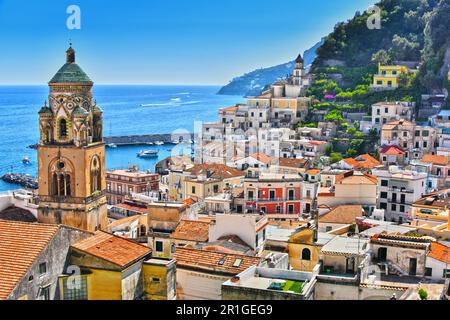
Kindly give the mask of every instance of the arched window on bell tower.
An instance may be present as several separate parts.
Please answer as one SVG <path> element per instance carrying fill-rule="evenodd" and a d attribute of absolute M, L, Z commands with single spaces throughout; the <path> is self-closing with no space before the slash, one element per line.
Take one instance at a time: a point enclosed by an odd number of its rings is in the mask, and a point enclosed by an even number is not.
<path fill-rule="evenodd" d="M 101 185 L 102 181 L 101 172 L 101 164 L 99 158 L 96 156 L 94 156 L 91 163 L 90 174 L 91 180 L 90 178 L 91 186 L 91 194 L 92 194 L 98 191 L 101 191 Z"/>
<path fill-rule="evenodd" d="M 65 118 L 61 118 L 59 122 L 59 135 L 60 139 L 65 140 L 67 137 L 67 120 Z"/>
<path fill-rule="evenodd" d="M 65 160 L 59 159 L 50 168 L 51 172 L 50 177 L 50 192 L 52 196 L 63 197 L 72 197 L 72 178 L 73 172 L 70 165 L 67 164 Z"/>

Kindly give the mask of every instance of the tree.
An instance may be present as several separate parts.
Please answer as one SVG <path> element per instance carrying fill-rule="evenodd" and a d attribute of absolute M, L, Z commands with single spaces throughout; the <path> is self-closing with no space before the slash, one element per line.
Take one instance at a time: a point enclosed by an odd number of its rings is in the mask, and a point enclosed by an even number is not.
<path fill-rule="evenodd" d="M 351 158 L 352 158 L 357 155 L 358 151 L 357 153 L 357 150 L 351 148 L 347 150 L 347 156 Z"/>
<path fill-rule="evenodd" d="M 328 145 L 325 150 L 325 155 L 329 157 L 333 152 L 333 147 L 332 145 Z"/>
<path fill-rule="evenodd" d="M 332 153 L 330 157 L 330 162 L 331 164 L 341 161 L 343 158 L 341 154 L 339 153 Z"/>
<path fill-rule="evenodd" d="M 419 289 L 418 293 L 421 300 L 427 300 L 428 298 L 428 293 L 422 288 L 420 289 Z"/>
<path fill-rule="evenodd" d="M 377 64 L 385 65 L 389 65 L 392 61 L 392 60 L 389 54 L 386 50 L 382 49 L 372 55 L 372 57 L 371 61 Z"/>

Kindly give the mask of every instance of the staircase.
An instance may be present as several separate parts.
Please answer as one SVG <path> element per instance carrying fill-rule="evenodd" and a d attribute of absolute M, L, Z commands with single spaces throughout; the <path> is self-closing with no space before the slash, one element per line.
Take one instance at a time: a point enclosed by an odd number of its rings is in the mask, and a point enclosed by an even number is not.
<path fill-rule="evenodd" d="M 407 276 L 409 274 L 402 269 L 396 264 L 390 261 L 385 261 L 387 262 L 379 262 L 378 265 L 382 271 L 383 272 L 387 275 Z"/>

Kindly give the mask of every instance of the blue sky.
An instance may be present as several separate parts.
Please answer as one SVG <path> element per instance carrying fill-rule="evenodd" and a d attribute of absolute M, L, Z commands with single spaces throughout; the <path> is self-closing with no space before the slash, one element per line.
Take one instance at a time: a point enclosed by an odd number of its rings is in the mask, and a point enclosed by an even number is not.
<path fill-rule="evenodd" d="M 64 62 L 68 39 L 72 38 L 77 54 L 77 61 L 96 83 L 205 84 L 225 84 L 233 77 L 257 68 L 270 66 L 286 62 L 313 45 L 323 36 L 328 34 L 337 22 L 352 18 L 356 10 L 365 11 L 375 0 L 166 0 L 4 0 L 0 0 L 0 84 L 25 84 L 46 83 Z M 81 7 L 81 30 L 67 30 L 67 7 L 73 3 Z"/>

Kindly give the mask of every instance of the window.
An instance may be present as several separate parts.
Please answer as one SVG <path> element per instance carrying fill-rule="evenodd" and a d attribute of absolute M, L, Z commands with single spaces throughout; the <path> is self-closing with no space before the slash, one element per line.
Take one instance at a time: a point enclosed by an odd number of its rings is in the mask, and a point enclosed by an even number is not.
<path fill-rule="evenodd" d="M 288 199 L 290 200 L 294 200 L 294 194 L 295 194 L 294 190 L 289 190 L 288 193 Z"/>
<path fill-rule="evenodd" d="M 420 136 L 420 131 L 416 130 L 415 132 L 415 136 L 418 137 Z"/>
<path fill-rule="evenodd" d="M 381 192 L 380 194 L 380 198 L 387 199 L 388 193 L 386 192 Z"/>
<path fill-rule="evenodd" d="M 427 148 L 427 146 L 428 146 L 426 141 L 424 141 L 423 144 L 423 148 Z"/>
<path fill-rule="evenodd" d="M 219 191 L 219 186 L 218 185 L 214 185 L 213 187 L 213 191 L 214 193 L 218 193 Z"/>
<path fill-rule="evenodd" d="M 155 245 L 157 253 L 158 252 L 163 252 L 163 242 L 161 241 L 156 241 Z"/>
<path fill-rule="evenodd" d="M 328 232 L 332 231 L 332 226 L 326 226 L 326 232 Z"/>
<path fill-rule="evenodd" d="M 388 180 L 381 180 L 381 186 L 387 187 L 388 185 Z"/>
<path fill-rule="evenodd" d="M 46 286 L 48 287 L 41 287 L 39 290 L 39 300 L 50 300 L 50 286 Z"/>
<path fill-rule="evenodd" d="M 294 212 L 294 205 L 290 204 L 289 206 L 288 204 L 288 212 L 289 214 L 293 214 Z"/>
<path fill-rule="evenodd" d="M 277 214 L 280 214 L 281 212 L 281 207 L 278 205 L 277 204 L 276 210 Z"/>
<path fill-rule="evenodd" d="M 399 211 L 403 213 L 405 212 L 405 206 L 404 205 L 400 205 Z"/>
<path fill-rule="evenodd" d="M 310 261 L 311 259 L 311 252 L 308 248 L 304 248 L 302 251 L 302 260 L 305 260 Z"/>
<path fill-rule="evenodd" d="M 404 194 L 401 194 L 400 198 L 400 202 L 403 204 L 405 204 L 406 199 Z"/>
<path fill-rule="evenodd" d="M 387 207 L 387 203 L 382 203 L 384 202 L 380 203 L 380 209 L 385 209 L 386 211 Z"/>
<path fill-rule="evenodd" d="M 160 281 L 160 278 L 156 277 L 151 277 L 151 282 L 154 283 L 158 283 L 159 285 Z"/>
<path fill-rule="evenodd" d="M 276 195 L 274 190 L 270 190 L 269 192 L 269 196 L 270 200 L 274 200 Z"/>
<path fill-rule="evenodd" d="M 68 281 L 69 279 L 68 277 L 63 279 L 63 299 L 66 300 L 86 300 L 88 299 L 87 294 L 87 278 L 84 276 L 78 276 L 76 280 L 77 281 L 76 285 L 68 285 Z"/>
<path fill-rule="evenodd" d="M 248 200 L 253 200 L 254 196 L 254 192 L 252 191 L 248 191 Z"/>
<path fill-rule="evenodd" d="M 46 274 L 47 272 L 47 266 L 46 262 L 42 262 L 44 263 L 40 263 L 39 266 L 39 275 L 41 276 Z"/>
<path fill-rule="evenodd" d="M 443 278 L 450 278 L 450 269 L 444 269 L 443 272 Z"/>
<path fill-rule="evenodd" d="M 408 136 L 408 132 L 406 131 L 404 132 L 403 133 L 403 137 L 407 137 Z"/>
<path fill-rule="evenodd" d="M 240 258 L 238 258 L 234 261 L 233 266 L 234 267 L 240 267 L 241 263 L 242 263 L 242 259 Z"/>
<path fill-rule="evenodd" d="M 192 194 L 195 194 L 196 193 L 196 189 L 195 186 L 192 186 L 191 191 Z"/>
<path fill-rule="evenodd" d="M 101 166 L 99 158 L 96 156 L 94 156 L 91 163 L 90 176 L 91 182 L 90 180 L 91 186 L 91 193 L 93 193 L 97 191 L 101 191 L 101 186 L 102 182 L 101 175 Z"/>
<path fill-rule="evenodd" d="M 382 85 L 382 81 L 381 80 L 377 80 L 377 85 Z"/>
<path fill-rule="evenodd" d="M 266 209 L 267 211 L 266 207 L 261 207 L 260 210 L 262 213 L 266 213 Z"/>
<path fill-rule="evenodd" d="M 424 137 L 428 137 L 429 135 L 429 131 L 428 130 L 424 130 L 423 132 L 422 130 L 422 136 Z"/>
<path fill-rule="evenodd" d="M 432 268 L 427 268 L 429 267 L 425 268 L 425 276 L 432 276 Z"/>
<path fill-rule="evenodd" d="M 396 211 L 397 207 L 396 209 L 396 204 L 392 204 L 391 206 L 391 210 L 394 211 Z"/>
<path fill-rule="evenodd" d="M 61 119 L 59 123 L 59 131 L 60 139 L 66 139 L 67 137 L 67 123 L 66 119 Z"/>

